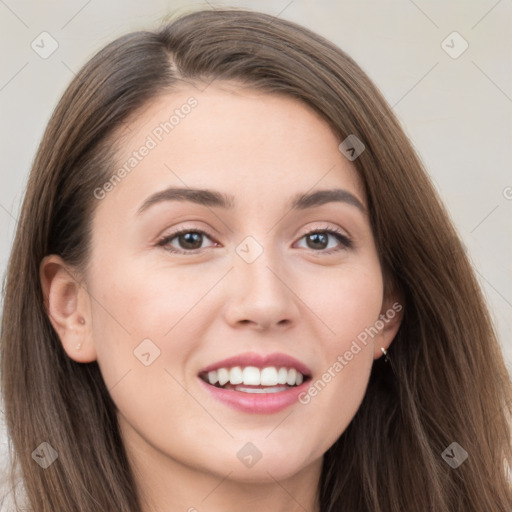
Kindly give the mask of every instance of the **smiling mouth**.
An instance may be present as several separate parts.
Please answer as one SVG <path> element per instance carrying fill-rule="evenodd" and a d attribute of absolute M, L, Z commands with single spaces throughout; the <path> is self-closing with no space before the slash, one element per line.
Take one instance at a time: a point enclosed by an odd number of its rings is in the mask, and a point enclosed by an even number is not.
<path fill-rule="evenodd" d="M 223 389 L 255 394 L 270 393 L 279 393 L 298 386 L 310 379 L 309 375 L 305 375 L 295 368 L 291 367 L 277 367 L 273 366 L 260 368 L 253 366 L 236 366 L 231 368 L 219 368 L 216 370 L 200 373 L 199 377 L 208 384 L 215 387 Z"/>

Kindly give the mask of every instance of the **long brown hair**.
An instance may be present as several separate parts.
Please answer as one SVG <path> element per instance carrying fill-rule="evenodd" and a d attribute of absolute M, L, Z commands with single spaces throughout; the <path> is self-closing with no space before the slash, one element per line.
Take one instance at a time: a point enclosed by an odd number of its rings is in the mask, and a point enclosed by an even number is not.
<path fill-rule="evenodd" d="M 7 273 L 1 337 L 1 373 L 6 422 L 12 445 L 12 472 L 19 468 L 29 502 L 35 512 L 110 511 L 141 512 L 141 506 L 117 424 L 116 411 L 96 362 L 80 364 L 67 357 L 46 313 L 38 267 L 46 254 L 58 254 L 78 268 L 86 264 L 89 252 L 95 189 L 107 181 L 115 170 L 114 150 L 118 128 L 152 99 L 185 81 L 205 87 L 213 80 L 230 80 L 244 86 L 295 97 L 310 106 L 326 120 L 340 141 L 354 134 L 365 144 L 365 151 L 353 162 L 364 184 L 374 236 L 383 267 L 404 305 L 403 322 L 388 352 L 388 363 L 382 358 L 374 362 L 365 398 L 349 426 L 325 455 L 319 491 L 322 512 L 454 512 L 511 511 L 512 495 L 508 472 L 512 464 L 510 425 L 512 387 L 481 291 L 458 237 L 420 161 L 386 101 L 361 68 L 342 50 L 318 35 L 294 23 L 251 10 L 229 9 L 193 12 L 166 23 L 159 30 L 130 33 L 107 45 L 84 66 L 64 93 L 49 122 L 31 170 Z M 59 459 L 44 471 L 30 455 L 44 441 L 57 451 Z M 457 468 L 447 462 L 461 446 L 469 456 Z"/>

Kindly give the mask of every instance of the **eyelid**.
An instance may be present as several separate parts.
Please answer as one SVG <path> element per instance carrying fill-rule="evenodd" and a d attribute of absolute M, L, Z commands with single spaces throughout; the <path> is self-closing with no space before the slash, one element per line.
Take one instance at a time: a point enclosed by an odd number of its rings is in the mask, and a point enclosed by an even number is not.
<path fill-rule="evenodd" d="M 192 249 L 188 250 L 178 249 L 171 249 L 164 247 L 166 243 L 172 240 L 182 234 L 191 232 L 200 234 L 205 236 L 216 244 L 219 244 L 214 239 L 209 233 L 209 232 L 203 229 L 195 227 L 186 227 L 179 228 L 169 233 L 164 235 L 159 238 L 156 244 L 157 246 L 161 246 L 170 252 L 178 254 L 194 254 L 207 248 Z"/>
<path fill-rule="evenodd" d="M 327 233 L 336 238 L 344 247 L 327 250 L 312 251 L 321 255 L 336 253 L 342 250 L 343 248 L 348 249 L 354 248 L 354 243 L 352 237 L 345 231 L 334 225 L 325 225 L 318 227 L 314 227 L 308 230 L 304 233 L 297 239 L 300 241 L 305 237 L 311 234 L 318 233 Z"/>

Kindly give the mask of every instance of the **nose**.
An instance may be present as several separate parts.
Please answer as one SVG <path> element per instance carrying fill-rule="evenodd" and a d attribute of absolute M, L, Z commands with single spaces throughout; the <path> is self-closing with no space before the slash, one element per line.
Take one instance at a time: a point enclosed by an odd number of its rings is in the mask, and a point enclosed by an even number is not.
<path fill-rule="evenodd" d="M 248 263 L 235 254 L 234 268 L 229 274 L 230 283 L 229 290 L 229 296 L 224 308 L 226 321 L 235 328 L 246 325 L 256 330 L 266 330 L 274 328 L 286 328 L 296 323 L 299 313 L 298 303 L 299 299 L 293 290 L 290 274 L 276 258 L 271 258 L 269 252 L 265 251 L 252 263 Z"/>

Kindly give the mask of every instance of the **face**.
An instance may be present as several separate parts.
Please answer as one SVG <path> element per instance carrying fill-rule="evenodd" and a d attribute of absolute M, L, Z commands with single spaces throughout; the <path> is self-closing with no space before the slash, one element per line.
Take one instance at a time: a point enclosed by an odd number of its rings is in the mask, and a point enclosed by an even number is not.
<path fill-rule="evenodd" d="M 117 154 L 117 177 L 96 191 L 91 258 L 87 269 L 86 282 L 90 300 L 86 319 L 91 333 L 81 354 L 68 350 L 71 357 L 97 361 L 116 407 L 126 446 L 143 460 L 185 467 L 242 481 L 268 481 L 270 474 L 278 480 L 320 463 L 323 454 L 345 430 L 362 402 L 373 362 L 395 335 L 387 315 L 391 304 L 383 302 L 383 277 L 366 209 L 367 203 L 355 167 L 338 149 L 340 142 L 320 116 L 293 98 L 239 89 L 228 84 L 212 84 L 203 92 L 191 87 L 156 99 L 129 125 Z"/>

